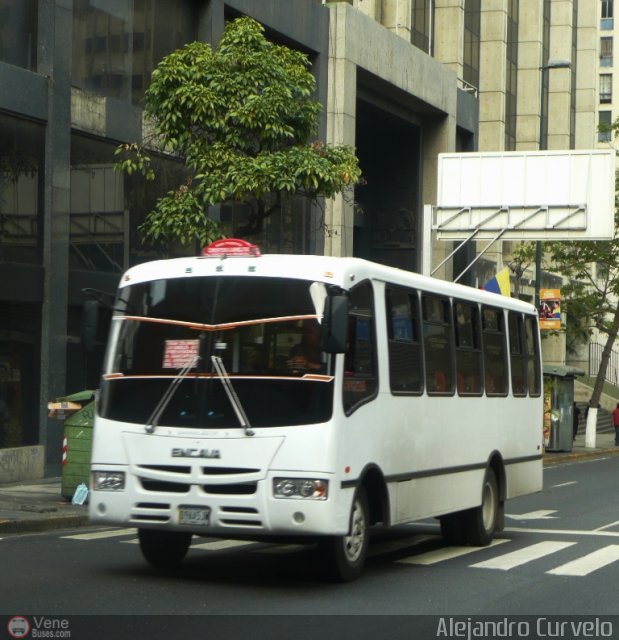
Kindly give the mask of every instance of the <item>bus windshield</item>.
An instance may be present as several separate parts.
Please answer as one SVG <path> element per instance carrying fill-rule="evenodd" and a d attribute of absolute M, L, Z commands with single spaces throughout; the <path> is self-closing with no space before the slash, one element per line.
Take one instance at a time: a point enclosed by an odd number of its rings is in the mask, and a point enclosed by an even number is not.
<path fill-rule="evenodd" d="M 110 419 L 146 424 L 156 405 L 175 379 L 177 388 L 158 419 L 158 425 L 197 428 L 241 428 L 213 360 L 221 363 L 252 426 L 263 427 L 306 424 L 328 420 L 332 410 L 333 384 L 333 358 L 320 350 L 320 334 L 323 306 L 329 289 L 323 283 L 282 278 L 227 277 L 191 277 L 159 280 L 135 284 L 121 289 L 117 300 L 101 389 L 99 414 Z"/>

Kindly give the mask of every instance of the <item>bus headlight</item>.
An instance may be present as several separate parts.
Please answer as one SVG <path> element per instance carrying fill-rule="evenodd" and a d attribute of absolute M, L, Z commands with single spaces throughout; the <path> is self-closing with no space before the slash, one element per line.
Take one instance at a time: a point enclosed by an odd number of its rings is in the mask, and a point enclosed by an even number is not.
<path fill-rule="evenodd" d="M 117 471 L 92 471 L 92 484 L 93 490 L 104 491 L 123 491 L 125 487 L 125 472 Z"/>
<path fill-rule="evenodd" d="M 275 478 L 273 481 L 273 494 L 275 498 L 301 499 L 326 500 L 328 496 L 328 481 L 324 480 L 297 478 Z"/>

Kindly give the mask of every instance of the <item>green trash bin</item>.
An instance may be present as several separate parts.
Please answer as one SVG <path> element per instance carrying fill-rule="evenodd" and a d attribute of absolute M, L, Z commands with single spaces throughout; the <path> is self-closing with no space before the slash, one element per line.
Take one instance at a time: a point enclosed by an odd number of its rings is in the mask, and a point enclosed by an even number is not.
<path fill-rule="evenodd" d="M 62 473 L 61 486 L 61 496 L 68 498 L 72 498 L 78 485 L 83 482 L 88 486 L 89 482 L 95 404 L 94 399 L 95 391 L 87 390 L 57 399 L 57 403 L 80 403 L 81 407 L 65 419 L 64 426 Z"/>

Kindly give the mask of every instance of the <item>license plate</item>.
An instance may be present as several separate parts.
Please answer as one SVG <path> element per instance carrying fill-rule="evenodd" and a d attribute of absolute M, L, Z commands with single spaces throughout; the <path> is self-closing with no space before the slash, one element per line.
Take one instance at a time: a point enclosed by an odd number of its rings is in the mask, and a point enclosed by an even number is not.
<path fill-rule="evenodd" d="M 179 506 L 179 524 L 183 525 L 202 526 L 206 527 L 210 525 L 210 517 L 211 509 L 207 507 Z"/>

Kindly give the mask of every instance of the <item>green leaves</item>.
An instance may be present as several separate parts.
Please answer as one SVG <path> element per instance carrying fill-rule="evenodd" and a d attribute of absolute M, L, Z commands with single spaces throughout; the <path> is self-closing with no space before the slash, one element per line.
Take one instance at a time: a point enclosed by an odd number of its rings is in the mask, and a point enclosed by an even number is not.
<path fill-rule="evenodd" d="M 152 128 L 151 140 L 157 147 L 180 158 L 192 172 L 192 180 L 161 199 L 142 227 L 147 238 L 159 240 L 175 238 L 185 242 L 213 233 L 214 227 L 205 222 L 205 214 L 196 215 L 197 207 L 205 212 L 209 205 L 231 200 L 250 204 L 261 215 L 265 215 L 264 199 L 277 192 L 299 193 L 314 199 L 321 196 L 331 197 L 360 181 L 360 172 L 354 149 L 342 146 L 331 146 L 314 140 L 322 107 L 313 97 L 316 87 L 310 62 L 305 54 L 271 42 L 264 37 L 264 28 L 252 18 L 244 17 L 227 24 L 216 51 L 208 43 L 192 42 L 164 58 L 153 73 L 150 85 L 145 95 L 145 112 Z M 150 178 L 154 178 L 144 146 L 122 144 L 117 151 L 119 158 L 117 168 L 129 174 L 139 171 Z"/>

